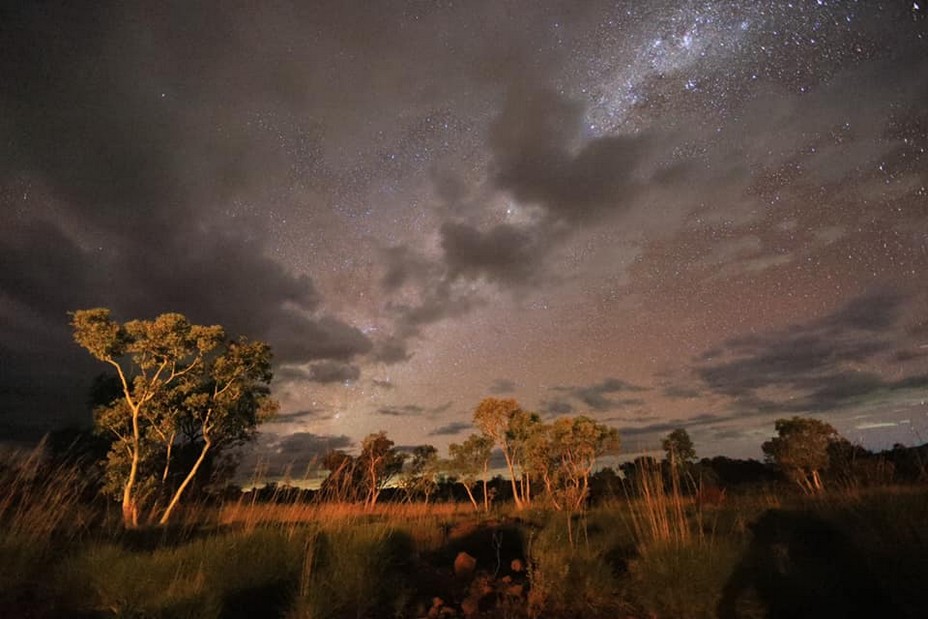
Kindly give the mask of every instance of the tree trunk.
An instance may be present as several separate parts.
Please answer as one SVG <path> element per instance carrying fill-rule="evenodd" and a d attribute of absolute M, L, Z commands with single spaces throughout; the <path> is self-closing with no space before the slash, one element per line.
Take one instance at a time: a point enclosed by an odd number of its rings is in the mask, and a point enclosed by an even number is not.
<path fill-rule="evenodd" d="M 821 479 L 819 475 L 818 470 L 812 470 L 812 477 L 814 485 L 816 491 L 819 492 L 823 490 L 823 485 Z"/>
<path fill-rule="evenodd" d="M 511 456 L 506 448 L 503 452 L 510 475 L 510 479 L 514 497 L 514 501 L 517 509 L 521 510 L 523 507 L 523 502 L 519 490 L 519 486 L 515 474 Z"/>
<path fill-rule="evenodd" d="M 132 419 L 133 435 L 131 449 L 131 460 L 129 476 L 124 487 L 122 505 L 123 524 L 127 528 L 136 528 L 138 525 L 138 505 L 133 493 L 135 483 L 137 478 L 140 454 L 140 433 L 138 420 L 139 416 L 139 407 L 136 406 L 132 408 Z"/>
<path fill-rule="evenodd" d="M 479 507 L 473 494 L 469 484 L 462 482 L 469 499 L 473 506 L 475 511 L 479 511 Z"/>
<path fill-rule="evenodd" d="M 160 525 L 166 525 L 174 509 L 178 503 L 184 491 L 194 478 L 200 467 L 205 460 L 207 453 L 211 446 L 210 440 L 205 440 L 201 453 L 186 477 L 178 488 L 167 507 L 159 522 Z"/>
<path fill-rule="evenodd" d="M 487 513 L 489 512 L 489 504 L 488 487 L 488 483 L 486 477 L 486 470 L 482 482 L 483 490 L 483 494 L 484 512 Z"/>

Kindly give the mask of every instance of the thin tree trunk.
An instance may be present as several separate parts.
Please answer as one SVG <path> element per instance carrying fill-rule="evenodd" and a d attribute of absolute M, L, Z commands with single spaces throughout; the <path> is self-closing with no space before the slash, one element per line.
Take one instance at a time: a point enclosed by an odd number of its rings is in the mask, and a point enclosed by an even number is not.
<path fill-rule="evenodd" d="M 176 435 L 175 433 L 172 433 L 170 439 L 166 441 L 166 451 L 167 449 L 165 466 L 163 471 L 162 480 L 163 484 L 168 478 L 171 461 L 173 442 Z"/>
<path fill-rule="evenodd" d="M 133 493 L 138 471 L 140 453 L 140 433 L 138 420 L 139 414 L 139 407 L 132 407 L 132 419 L 133 435 L 131 451 L 131 460 L 129 476 L 124 487 L 122 505 L 123 524 L 127 528 L 134 528 L 138 526 L 138 506 Z"/>
<path fill-rule="evenodd" d="M 198 458 L 184 480 L 178 488 L 161 518 L 158 524 L 163 525 L 167 524 L 172 513 L 179 501 L 184 491 L 194 478 L 200 467 L 205 460 L 207 453 L 211 446 L 211 442 L 207 439 L 205 439 L 204 445 Z"/>
<path fill-rule="evenodd" d="M 475 499 L 475 498 L 470 487 L 467 483 L 462 482 L 469 499 L 473 506 L 475 511 L 479 511 L 479 506 Z"/>
<path fill-rule="evenodd" d="M 507 450 L 504 449 L 503 452 L 510 475 L 510 479 L 514 497 L 516 508 L 521 510 L 523 507 L 523 502 L 520 495 L 518 482 L 517 482 L 511 457 Z"/>

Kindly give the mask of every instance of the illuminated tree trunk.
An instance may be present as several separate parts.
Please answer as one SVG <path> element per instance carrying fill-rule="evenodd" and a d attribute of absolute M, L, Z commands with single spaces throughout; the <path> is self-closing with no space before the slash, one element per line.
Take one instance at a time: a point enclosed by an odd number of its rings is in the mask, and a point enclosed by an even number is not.
<path fill-rule="evenodd" d="M 163 525 L 167 524 L 173 511 L 185 490 L 194 478 L 205 459 L 212 443 L 207 439 L 205 439 L 204 445 L 198 458 L 185 478 L 175 493 L 160 520 L 159 524 Z"/>
<path fill-rule="evenodd" d="M 133 435 L 132 439 L 130 472 L 123 490 L 122 509 L 123 523 L 126 528 L 134 528 L 138 526 L 138 505 L 133 493 L 138 473 L 140 454 L 139 406 L 131 406 L 132 416 Z"/>

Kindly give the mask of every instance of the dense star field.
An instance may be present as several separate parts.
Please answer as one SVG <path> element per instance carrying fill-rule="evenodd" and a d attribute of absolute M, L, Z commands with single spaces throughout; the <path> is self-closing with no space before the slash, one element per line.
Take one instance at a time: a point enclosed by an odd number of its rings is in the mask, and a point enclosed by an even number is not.
<path fill-rule="evenodd" d="M 264 427 L 251 459 L 268 461 L 271 473 L 384 429 L 399 445 L 458 443 L 473 430 L 470 413 L 486 394 L 513 398 L 546 418 L 582 413 L 620 429 L 625 454 L 654 449 L 670 428 L 687 427 L 700 455 L 757 456 L 777 417 L 801 415 L 825 419 L 851 440 L 873 449 L 928 441 L 928 12 L 921 2 L 754 1 L 486 2 L 280 2 L 245 7 L 216 3 L 20 3 L 0 10 L 0 436 L 22 442 L 67 425 L 90 423 L 86 394 L 101 366 L 72 342 L 68 311 L 109 306 L 118 319 L 149 318 L 167 310 L 269 342 L 275 354 L 274 394 L 283 406 L 277 420 Z"/>

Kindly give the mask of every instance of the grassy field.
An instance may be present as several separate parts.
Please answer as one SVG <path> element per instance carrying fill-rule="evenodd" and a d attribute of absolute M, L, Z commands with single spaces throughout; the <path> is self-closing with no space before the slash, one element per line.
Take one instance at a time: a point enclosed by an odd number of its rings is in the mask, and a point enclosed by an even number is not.
<path fill-rule="evenodd" d="M 923 582 L 928 569 L 928 488 L 913 486 L 845 490 L 811 498 L 768 491 L 731 496 L 705 505 L 655 483 L 636 498 L 617 497 L 574 516 L 538 508 L 517 512 L 505 503 L 489 514 L 477 516 L 466 504 L 383 504 L 373 511 L 346 504 L 268 504 L 243 500 L 186 509 L 173 527 L 123 530 L 114 506 L 88 498 L 78 469 L 43 467 L 26 459 L 3 469 L 0 513 L 0 617 L 284 617 L 293 618 L 436 617 L 918 617 L 928 615 Z"/>

